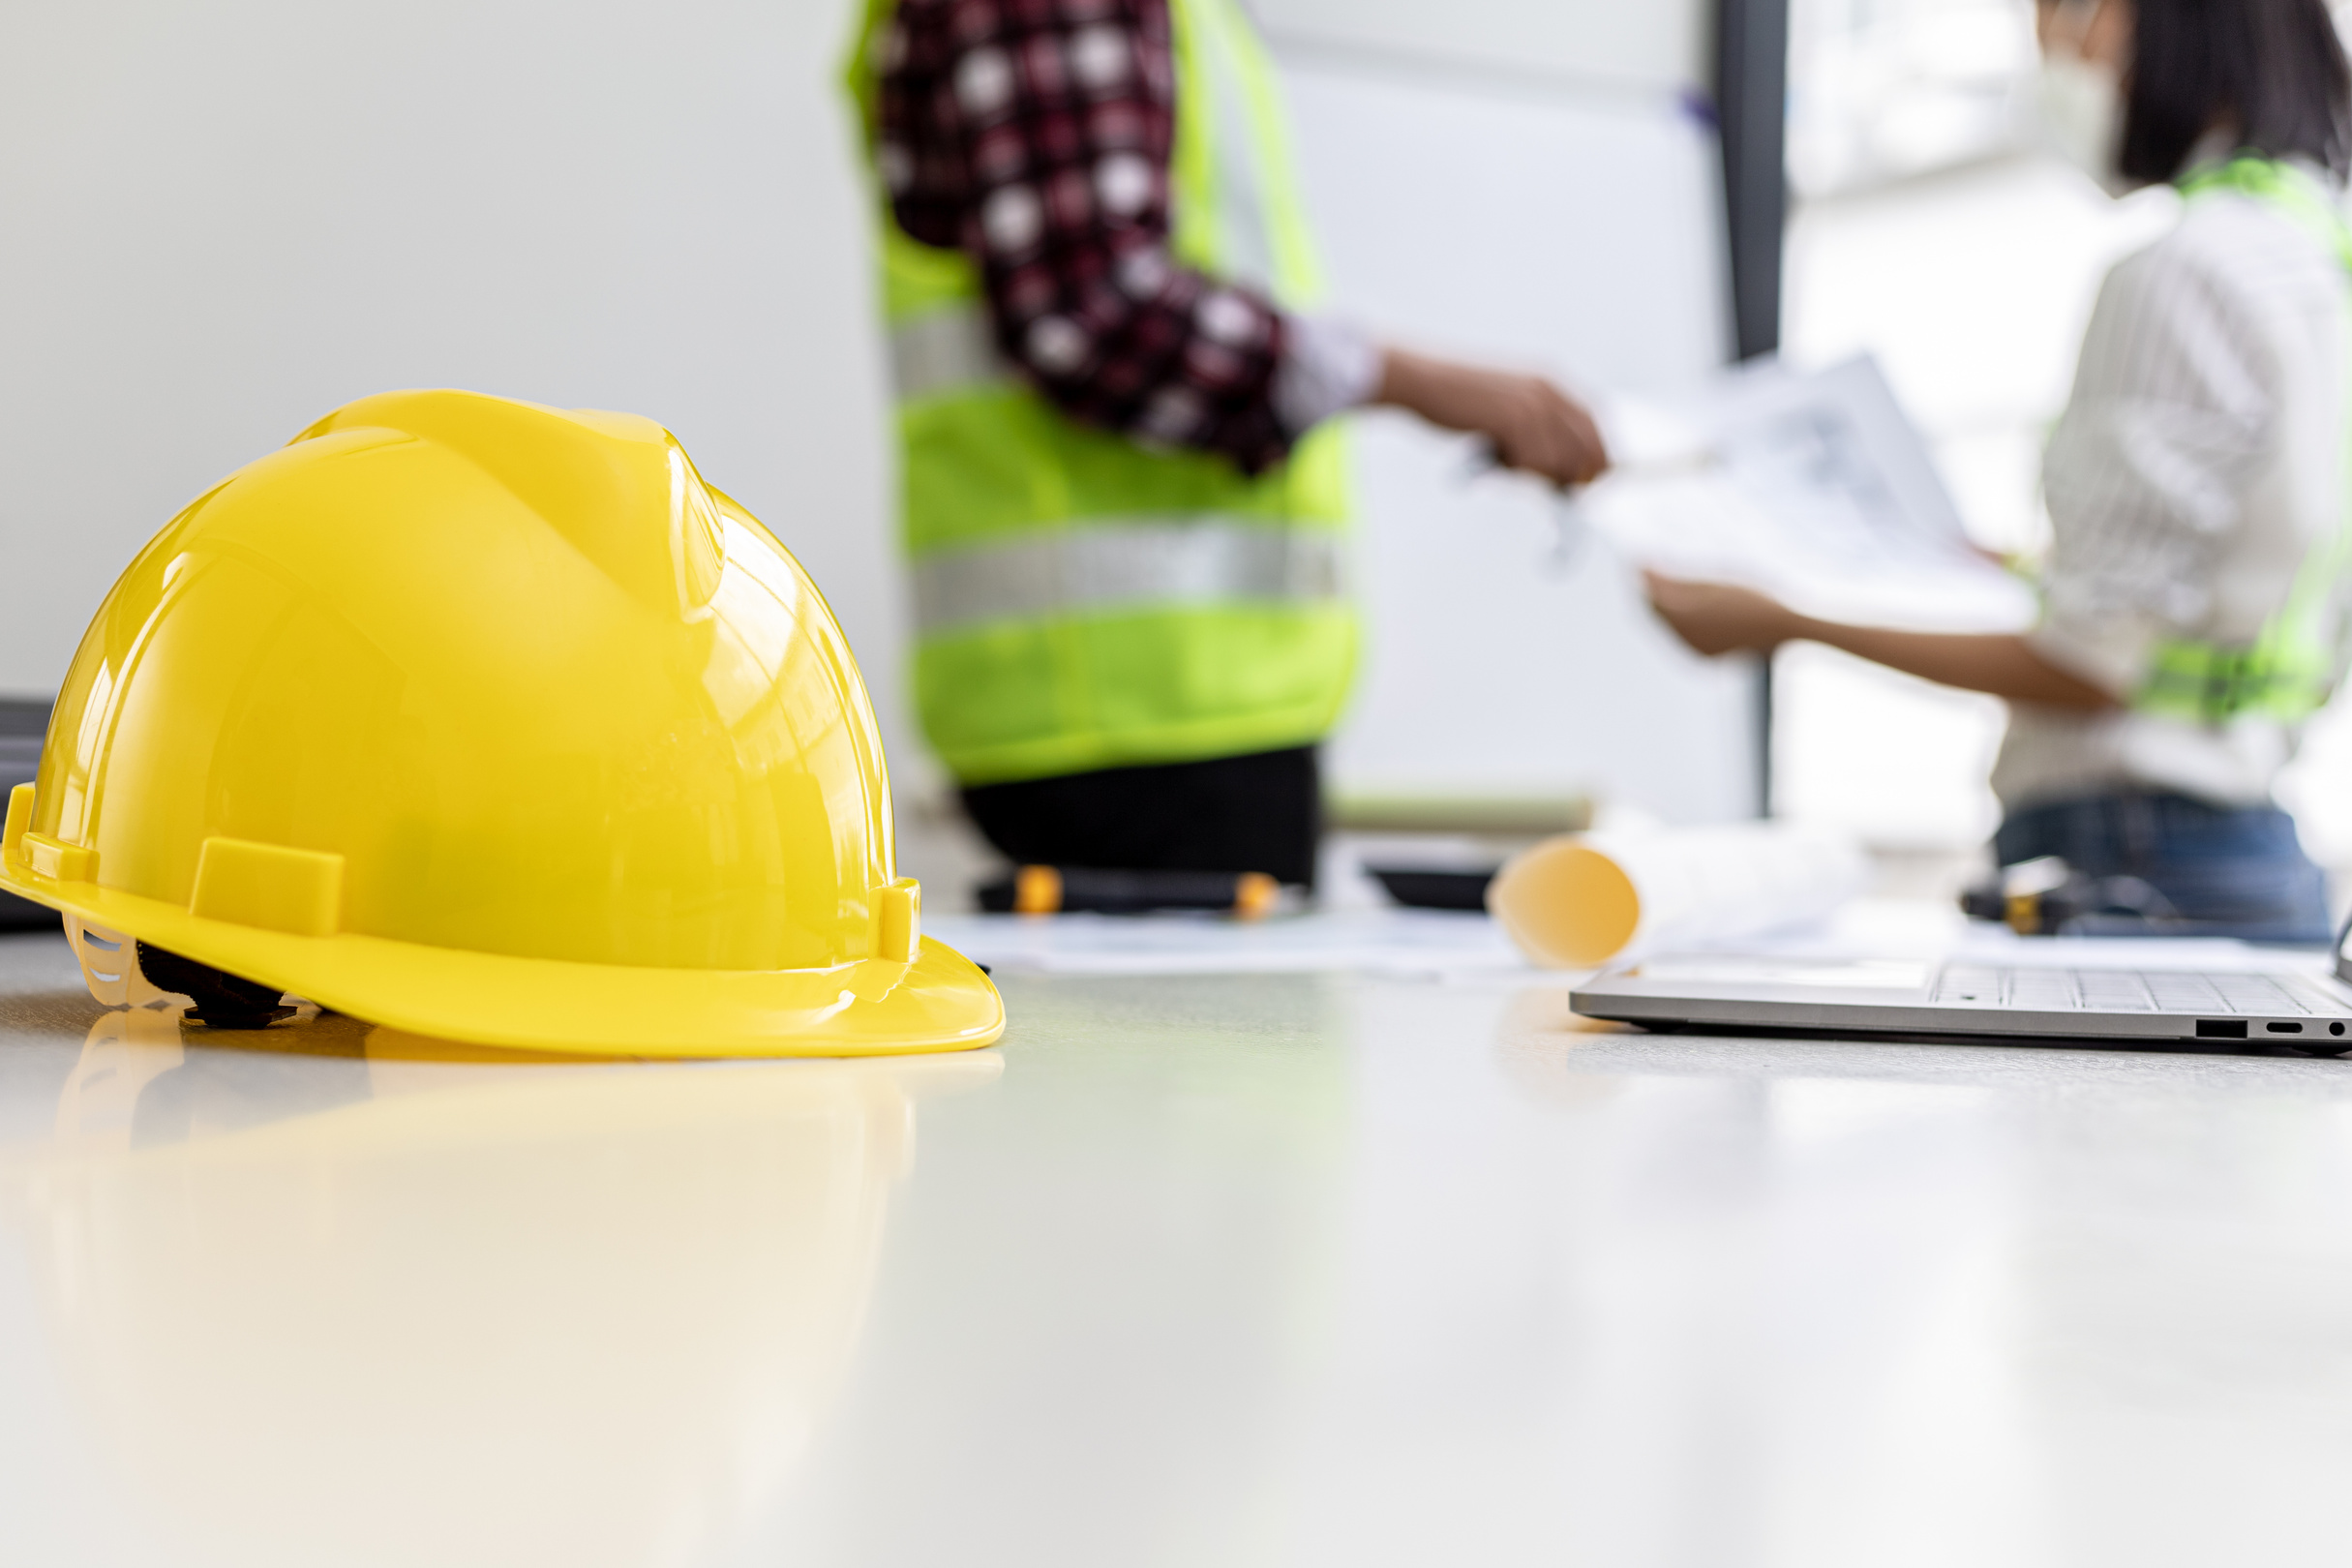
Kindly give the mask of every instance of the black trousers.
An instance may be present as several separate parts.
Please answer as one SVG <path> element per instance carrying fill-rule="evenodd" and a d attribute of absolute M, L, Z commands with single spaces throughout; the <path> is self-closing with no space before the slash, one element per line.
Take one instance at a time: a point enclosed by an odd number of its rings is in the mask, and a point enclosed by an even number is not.
<path fill-rule="evenodd" d="M 963 789 L 965 810 L 986 838 L 1013 863 L 1126 870 L 1185 870 L 1265 873 L 1283 883 L 1312 887 L 1321 824 L 1319 769 L 1316 748 L 1305 747 L 1199 762 L 1120 769 Z"/>

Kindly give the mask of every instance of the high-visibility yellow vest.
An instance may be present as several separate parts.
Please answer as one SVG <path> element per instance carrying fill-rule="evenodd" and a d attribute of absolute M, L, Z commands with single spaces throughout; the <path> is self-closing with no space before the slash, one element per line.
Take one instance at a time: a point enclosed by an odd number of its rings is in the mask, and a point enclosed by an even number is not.
<path fill-rule="evenodd" d="M 2298 571 L 2285 604 L 2264 623 L 2251 643 L 2231 646 L 2177 638 L 2158 645 L 2150 674 L 2131 703 L 2135 710 L 2212 725 L 2248 714 L 2298 725 L 2326 705 L 2346 664 L 2344 589 L 2352 565 L 2352 504 L 2347 505 L 2344 521 L 2334 533 L 2314 544 Z M 2182 180 L 2180 190 L 2187 199 L 2216 192 L 2234 192 L 2267 202 L 2320 236 L 2352 273 L 2352 230 L 2337 202 L 2316 177 L 2292 165 L 2248 154 Z"/>
<path fill-rule="evenodd" d="M 915 582 L 917 704 L 927 738 L 961 783 L 985 784 L 1127 766 L 1206 759 L 1310 743 L 1328 731 L 1345 695 L 1357 655 L 1358 624 L 1342 589 L 1349 483 L 1339 431 L 1312 432 L 1280 468 L 1252 478 L 1218 455 L 1148 447 L 1068 419 L 998 356 L 978 271 L 962 252 L 920 245 L 897 226 L 883 200 L 882 261 L 900 438 L 902 535 Z M 1312 304 L 1321 285 L 1294 185 L 1271 66 L 1237 0 L 1170 0 L 1177 84 L 1171 178 L 1173 256 L 1214 277 L 1260 287 L 1286 310 Z M 849 73 L 871 142 L 877 58 L 896 0 L 871 0 Z"/>

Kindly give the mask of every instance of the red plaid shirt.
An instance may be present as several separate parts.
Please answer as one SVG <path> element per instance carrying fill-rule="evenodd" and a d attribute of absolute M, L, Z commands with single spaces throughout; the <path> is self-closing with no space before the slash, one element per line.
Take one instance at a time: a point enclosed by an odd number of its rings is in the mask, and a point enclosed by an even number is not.
<path fill-rule="evenodd" d="M 1294 437 L 1277 413 L 1275 388 L 1289 323 L 1260 296 L 1175 263 L 1168 253 L 1174 72 L 1167 0 L 901 0 L 881 50 L 878 163 L 899 225 L 920 243 L 962 250 L 980 270 L 998 349 L 1070 418 L 1148 442 L 1216 451 L 1254 473 L 1283 459 Z"/>

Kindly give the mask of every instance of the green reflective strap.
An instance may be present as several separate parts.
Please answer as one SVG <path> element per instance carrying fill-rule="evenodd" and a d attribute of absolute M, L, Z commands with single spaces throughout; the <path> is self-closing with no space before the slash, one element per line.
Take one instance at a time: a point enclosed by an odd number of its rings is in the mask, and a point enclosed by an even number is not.
<path fill-rule="evenodd" d="M 1221 183 L 1213 149 L 1218 117 L 1216 96 L 1203 56 L 1212 42 L 1204 38 L 1197 0 L 1171 0 L 1169 15 L 1176 92 L 1169 175 L 1172 200 L 1170 249 L 1178 262 L 1201 270 L 1213 270 L 1227 253 L 1220 196 Z"/>
<path fill-rule="evenodd" d="M 2257 644 L 2234 648 L 2182 640 L 2162 644 L 2134 705 L 2140 710 L 2204 723 L 2221 722 L 2246 713 L 2292 723 L 2302 722 L 2326 704 L 2332 671 L 2327 662 L 2306 649 Z"/>
<path fill-rule="evenodd" d="M 2333 250 L 2348 271 L 2352 271 L 2352 226 L 2323 183 L 2308 171 L 2296 166 L 2251 155 L 2243 155 L 2185 177 L 2176 187 L 2185 199 L 2227 191 L 2267 202 L 2311 229 Z"/>
<path fill-rule="evenodd" d="M 885 317 L 892 322 L 980 300 L 982 292 L 977 273 L 961 252 L 921 245 L 898 227 L 891 215 L 889 200 L 876 178 L 872 196 L 879 212 Z M 841 76 L 855 106 L 867 169 L 870 176 L 879 119 L 878 91 L 880 44 L 897 8 L 897 0 L 863 0 L 861 18 Z"/>
<path fill-rule="evenodd" d="M 1244 237 L 1253 230 L 1262 250 L 1263 284 L 1282 307 L 1296 309 L 1314 304 L 1324 291 L 1321 270 L 1305 220 L 1288 141 L 1287 124 L 1272 66 L 1254 27 L 1234 0 L 1171 0 L 1170 15 L 1177 82 L 1171 181 L 1176 198 L 1171 248 L 1179 261 L 1227 277 L 1243 262 Z M 1246 190 L 1227 177 L 1238 171 Z"/>
<path fill-rule="evenodd" d="M 978 308 L 983 294 L 978 272 L 960 252 L 923 246 L 890 224 L 886 224 L 882 236 L 884 307 L 887 321 L 897 323 L 924 314 L 961 308 Z"/>
<path fill-rule="evenodd" d="M 896 8 L 897 0 L 864 0 L 848 57 L 844 61 L 842 80 L 859 111 L 859 132 L 869 153 L 879 117 L 876 51 L 882 35 Z"/>
<path fill-rule="evenodd" d="M 1326 289 L 1318 254 L 1307 223 L 1290 142 L 1288 124 L 1272 64 L 1254 28 L 1236 11 L 1235 0 L 1213 0 L 1224 8 L 1235 80 L 1249 119 L 1249 144 L 1255 149 L 1264 202 L 1264 216 L 1273 245 L 1275 269 L 1270 281 L 1278 303 L 1291 309 L 1308 308 L 1319 303 Z"/>

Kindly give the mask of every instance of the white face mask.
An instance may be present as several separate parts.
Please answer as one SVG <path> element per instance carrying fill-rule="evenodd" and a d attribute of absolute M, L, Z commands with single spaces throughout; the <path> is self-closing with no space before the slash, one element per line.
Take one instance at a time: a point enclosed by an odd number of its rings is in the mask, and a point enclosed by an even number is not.
<path fill-rule="evenodd" d="M 2036 103 L 2043 145 L 2086 172 L 2111 196 L 2122 196 L 2133 188 L 2118 171 L 2125 106 L 2120 78 L 2113 70 L 2066 51 L 2052 51 L 2044 56 L 2036 83 Z"/>

